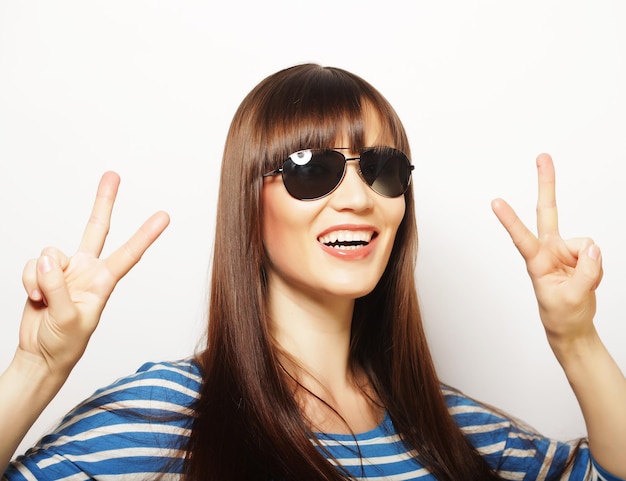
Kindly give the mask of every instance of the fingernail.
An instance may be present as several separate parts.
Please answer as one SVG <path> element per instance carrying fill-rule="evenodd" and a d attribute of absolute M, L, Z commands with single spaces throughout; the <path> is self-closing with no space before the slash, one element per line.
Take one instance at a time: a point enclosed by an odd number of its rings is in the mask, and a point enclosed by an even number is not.
<path fill-rule="evenodd" d="M 47 273 L 51 271 L 53 266 L 52 261 L 49 256 L 42 256 L 40 261 L 39 264 L 39 269 L 41 273 Z"/>
<path fill-rule="evenodd" d="M 588 252 L 589 257 L 594 260 L 599 260 L 600 256 L 600 249 L 594 244 L 589 247 Z"/>

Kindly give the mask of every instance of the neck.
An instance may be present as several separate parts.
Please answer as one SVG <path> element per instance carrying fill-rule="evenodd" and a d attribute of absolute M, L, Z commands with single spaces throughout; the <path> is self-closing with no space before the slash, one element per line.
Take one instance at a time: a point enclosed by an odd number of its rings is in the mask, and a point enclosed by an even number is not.
<path fill-rule="evenodd" d="M 350 377 L 349 354 L 352 316 L 354 305 L 354 299 L 310 296 L 278 280 L 271 280 L 269 292 L 269 309 L 272 334 L 278 345 L 299 368 L 295 377 L 302 381 L 301 376 L 312 377 L 328 388 L 345 384 Z"/>
<path fill-rule="evenodd" d="M 333 433 L 352 433 L 368 431 L 379 423 L 383 414 L 379 404 L 373 401 L 376 397 L 365 375 L 355 366 L 351 366 L 350 357 L 351 326 L 355 300 L 328 296 L 322 297 L 313 297 L 281 282 L 269 280 L 269 309 L 272 335 L 284 354 L 283 365 L 298 384 L 295 395 L 304 415 L 309 421 L 314 430 Z"/>

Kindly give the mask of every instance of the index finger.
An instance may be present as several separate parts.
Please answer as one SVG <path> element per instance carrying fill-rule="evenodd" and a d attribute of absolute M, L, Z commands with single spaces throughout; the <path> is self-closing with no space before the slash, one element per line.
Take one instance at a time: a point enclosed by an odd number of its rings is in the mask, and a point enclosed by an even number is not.
<path fill-rule="evenodd" d="M 111 215 L 114 203 L 117 193 L 120 181 L 119 175 L 114 172 L 106 172 L 102 177 L 99 183 L 93 207 L 89 219 L 79 246 L 79 251 L 90 254 L 98 258 L 101 253 L 109 231 Z"/>
<path fill-rule="evenodd" d="M 514 244 L 524 259 L 528 261 L 536 255 L 539 249 L 539 244 L 537 239 L 533 233 L 529 230 L 519 218 L 515 212 L 507 202 L 499 198 L 492 201 L 492 209 L 500 222 L 509 234 Z"/>
<path fill-rule="evenodd" d="M 114 277 L 116 282 L 124 276 L 141 258 L 144 253 L 148 248 L 161 234 L 169 224 L 169 216 L 166 212 L 160 211 L 151 216 L 128 241 L 111 254 L 105 261 L 108 269 Z"/>
<path fill-rule="evenodd" d="M 555 171 L 552 159 L 548 154 L 542 154 L 537 157 L 538 181 L 537 223 L 537 232 L 539 237 L 554 235 L 559 235 L 558 224 L 558 215 L 556 202 L 555 181 Z"/>

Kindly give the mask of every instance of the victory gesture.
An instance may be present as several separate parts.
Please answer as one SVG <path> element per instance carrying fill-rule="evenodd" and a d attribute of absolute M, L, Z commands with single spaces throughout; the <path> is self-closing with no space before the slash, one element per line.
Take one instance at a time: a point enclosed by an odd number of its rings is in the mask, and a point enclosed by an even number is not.
<path fill-rule="evenodd" d="M 83 353 L 91 335 L 97 326 L 103 309 L 116 284 L 140 259 L 143 254 L 169 224 L 169 216 L 162 211 L 152 215 L 127 242 L 105 259 L 100 257 L 109 229 L 111 215 L 120 180 L 115 172 L 107 172 L 103 176 L 98 187 L 96 198 L 88 223 L 76 254 L 70 257 L 51 247 L 44 249 L 40 257 L 29 261 L 24 270 L 23 281 L 28 297 L 21 322 L 18 347 L 12 362 L 0 377 L 0 431 L 3 435 L 3 441 L 0 445 L 0 473 L 4 470 L 17 445 L 45 407 L 56 394 Z"/>
<path fill-rule="evenodd" d="M 559 233 L 555 191 L 555 173 L 552 160 L 548 154 L 542 154 L 537 158 L 538 180 L 537 237 L 526 227 L 507 203 L 500 199 L 493 200 L 492 207 L 497 217 L 508 232 L 517 248 L 524 259 L 537 297 L 541 317 L 549 339 L 554 348 L 554 342 L 565 347 L 570 343 L 587 337 L 593 334 L 593 318 L 595 314 L 595 290 L 599 284 L 602 276 L 601 257 L 599 248 L 589 238 L 566 240 L 562 239 Z"/>
<path fill-rule="evenodd" d="M 622 455 L 626 450 L 626 417 L 624 410 L 626 399 L 626 379 L 600 339 L 593 323 L 596 308 L 595 291 L 602 278 L 601 254 L 599 249 L 590 238 L 565 240 L 559 235 L 555 190 L 555 173 L 551 157 L 543 153 L 537 159 L 538 178 L 537 237 L 526 227 L 507 203 L 500 199 L 493 200 L 492 207 L 496 215 L 508 232 L 525 261 L 536 294 L 541 318 L 552 350 L 563 368 L 580 406 L 586 423 L 591 452 L 600 465 L 616 475 L 626 476 L 626 464 Z"/>
<path fill-rule="evenodd" d="M 72 257 L 68 257 L 55 248 L 45 248 L 38 259 L 33 259 L 26 265 L 23 276 L 23 282 L 29 297 L 25 307 L 20 332 L 18 355 L 34 356 L 35 360 L 44 362 L 52 375 L 66 376 L 81 356 L 91 335 L 97 326 L 102 311 L 117 282 L 138 262 L 145 251 L 165 229 L 169 222 L 167 213 L 159 212 L 150 217 L 132 237 L 107 258 L 100 257 L 109 229 L 111 215 L 120 180 L 116 173 L 108 172 L 102 176 L 92 211 L 78 250 Z"/>

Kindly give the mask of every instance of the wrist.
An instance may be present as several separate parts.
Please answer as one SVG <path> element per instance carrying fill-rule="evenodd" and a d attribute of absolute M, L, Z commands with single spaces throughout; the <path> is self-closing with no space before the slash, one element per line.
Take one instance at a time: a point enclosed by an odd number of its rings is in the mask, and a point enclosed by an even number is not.
<path fill-rule="evenodd" d="M 592 326 L 589 330 L 579 333 L 574 336 L 571 335 L 567 336 L 547 333 L 547 336 L 549 344 L 558 361 L 566 371 L 569 366 L 574 366 L 578 364 L 586 362 L 605 350 L 605 348 L 595 328 Z"/>
<path fill-rule="evenodd" d="M 2 472 L 25 435 L 44 409 L 61 388 L 68 374 L 56 374 L 51 371 L 43 358 L 22 350 L 18 348 L 12 361 L 7 368 L 0 376 L 0 433 L 2 433 L 2 441 L 0 445 L 0 471 Z"/>
<path fill-rule="evenodd" d="M 45 358 L 18 348 L 15 353 L 13 360 L 9 365 L 5 374 L 11 376 L 17 389 L 36 392 L 38 397 L 54 396 L 58 391 L 67 379 L 72 369 L 54 369 L 46 362 Z"/>

